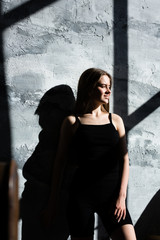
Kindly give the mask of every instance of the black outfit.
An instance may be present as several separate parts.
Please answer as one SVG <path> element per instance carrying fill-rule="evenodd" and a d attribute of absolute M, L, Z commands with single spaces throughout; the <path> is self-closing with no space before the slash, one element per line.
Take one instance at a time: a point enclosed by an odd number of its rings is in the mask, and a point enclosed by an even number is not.
<path fill-rule="evenodd" d="M 115 202 L 118 196 L 121 178 L 120 163 L 118 150 L 119 146 L 119 135 L 112 122 L 111 114 L 109 114 L 110 123 L 101 125 L 91 125 L 81 124 L 78 118 L 79 126 L 75 134 L 73 141 L 73 148 L 72 159 L 77 161 L 76 163 L 78 167 L 74 176 L 70 189 L 70 195 L 68 211 L 68 216 L 70 231 L 71 235 L 75 237 L 87 237 L 93 235 L 94 227 L 94 213 L 96 212 L 100 217 L 108 233 L 111 234 L 116 228 L 125 224 L 132 224 L 132 222 L 128 210 L 127 211 L 126 218 L 118 223 L 114 214 L 115 206 Z"/>

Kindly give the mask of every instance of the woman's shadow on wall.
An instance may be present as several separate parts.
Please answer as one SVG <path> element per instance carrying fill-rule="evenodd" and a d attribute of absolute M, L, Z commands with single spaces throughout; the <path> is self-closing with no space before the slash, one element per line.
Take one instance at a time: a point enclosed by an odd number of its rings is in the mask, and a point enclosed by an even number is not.
<path fill-rule="evenodd" d="M 23 170 L 23 175 L 26 180 L 24 190 L 22 194 L 20 207 L 21 205 L 22 231 L 22 240 L 33 240 L 37 239 L 42 240 L 46 239 L 48 240 L 52 239 L 61 240 L 67 239 L 69 234 L 65 211 L 68 197 L 67 192 L 65 188 L 66 183 L 63 184 L 63 188 L 61 192 L 60 209 L 59 215 L 56 222 L 53 226 L 46 228 L 43 224 L 42 214 L 48 201 L 49 196 L 50 192 L 52 173 L 53 165 L 56 154 L 60 131 L 61 126 L 64 119 L 68 115 L 72 114 L 75 102 L 75 98 L 71 88 L 67 85 L 59 85 L 54 87 L 47 91 L 41 99 L 39 104 L 35 113 L 39 115 L 39 123 L 42 129 L 39 135 L 39 141 L 33 153 L 24 165 Z"/>

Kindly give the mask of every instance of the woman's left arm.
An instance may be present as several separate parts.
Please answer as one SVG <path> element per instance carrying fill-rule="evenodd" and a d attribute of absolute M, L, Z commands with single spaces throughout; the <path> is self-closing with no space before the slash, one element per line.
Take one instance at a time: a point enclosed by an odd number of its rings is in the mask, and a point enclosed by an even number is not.
<path fill-rule="evenodd" d="M 127 189 L 129 174 L 129 159 L 128 154 L 126 141 L 125 130 L 124 124 L 122 118 L 117 115 L 113 115 L 115 116 L 115 123 L 117 130 L 119 134 L 120 140 L 119 139 L 120 156 L 122 163 L 122 167 L 121 180 L 119 193 L 118 197 L 116 201 L 115 211 L 114 214 L 115 214 L 118 221 L 120 221 L 122 217 L 124 220 L 126 216 L 126 206 L 125 202 L 127 193 Z"/>

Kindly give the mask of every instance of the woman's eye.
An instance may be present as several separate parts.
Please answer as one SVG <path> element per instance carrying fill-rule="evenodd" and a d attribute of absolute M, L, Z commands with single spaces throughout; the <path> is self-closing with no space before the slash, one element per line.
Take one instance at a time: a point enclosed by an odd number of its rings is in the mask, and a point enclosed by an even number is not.
<path fill-rule="evenodd" d="M 100 84 L 100 87 L 105 88 L 107 88 L 111 90 L 111 86 L 104 84 Z"/>
<path fill-rule="evenodd" d="M 111 90 L 111 85 L 104 84 L 98 83 L 97 86 L 100 86 L 98 87 L 103 88 Z"/>
<path fill-rule="evenodd" d="M 104 84 L 100 84 L 100 87 L 105 88 L 106 88 L 106 85 Z"/>

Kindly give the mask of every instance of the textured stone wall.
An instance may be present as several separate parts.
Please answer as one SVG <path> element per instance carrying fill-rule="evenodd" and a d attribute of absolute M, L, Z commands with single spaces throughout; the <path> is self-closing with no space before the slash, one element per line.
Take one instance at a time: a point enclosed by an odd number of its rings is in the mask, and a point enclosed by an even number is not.
<path fill-rule="evenodd" d="M 131 166 L 130 171 L 129 197 L 128 204 L 131 209 L 134 222 L 138 219 L 140 214 L 148 203 L 149 201 L 160 188 L 160 139 L 159 135 L 160 131 L 159 116 L 160 118 L 160 107 L 155 110 L 153 106 L 157 104 L 160 106 L 160 94 L 158 100 L 154 100 L 152 106 L 150 103 L 151 98 L 160 91 L 160 83 L 159 79 L 160 75 L 159 60 L 159 51 L 160 47 L 159 34 L 160 20 L 158 16 L 158 9 L 160 5 L 160 2 L 148 0 L 146 1 L 129 1 L 128 17 L 129 25 L 128 33 L 129 47 L 129 92 L 128 97 L 129 109 L 129 114 L 131 114 L 138 109 L 144 104 L 146 104 L 146 109 L 140 109 L 139 115 L 142 115 L 149 110 L 148 114 L 142 121 L 132 128 L 128 135 L 129 143 L 129 153 Z"/>
<path fill-rule="evenodd" d="M 41 3 L 33 5 L 29 5 L 29 1 L 19 0 L 3 0 L 1 10 L 2 14 L 7 17 L 3 31 L 3 40 L 4 70 L 8 92 L 8 98 L 10 110 L 10 116 L 12 139 L 12 154 L 18 165 L 20 180 L 20 192 L 22 191 L 24 180 L 21 175 L 21 170 L 24 163 L 31 154 L 38 141 L 38 135 L 40 128 L 38 124 L 38 120 L 34 113 L 40 99 L 46 90 L 58 84 L 65 83 L 71 86 L 76 95 L 76 88 L 78 79 L 81 73 L 86 69 L 90 67 L 98 67 L 108 70 L 112 75 L 114 71 L 114 33 L 113 2 L 109 0 L 105 1 L 87 0 L 60 0 L 52 3 L 48 1 L 48 5 L 41 7 Z M 151 99 L 160 91 L 160 70 L 159 66 L 160 56 L 159 52 L 160 46 L 160 21 L 159 14 L 160 4 L 159 0 L 145 0 L 141 1 L 135 0 L 131 0 L 128 4 L 128 93 L 127 93 L 120 88 L 119 96 L 127 94 L 128 104 L 128 116 L 136 116 L 129 121 L 132 127 L 128 133 L 128 145 L 130 160 L 130 175 L 128 193 L 128 204 L 134 223 L 135 223 L 155 193 L 159 190 L 160 182 L 160 126 L 159 122 L 160 110 L 158 106 L 160 99 L 156 98 L 152 102 Z M 123 69 L 120 68 L 119 74 L 117 80 L 123 78 Z M 111 102 L 111 112 L 115 104 L 112 97 Z M 16 12 L 21 6 L 20 17 L 18 17 Z M 135 118 L 140 119 L 137 123 Z"/>

